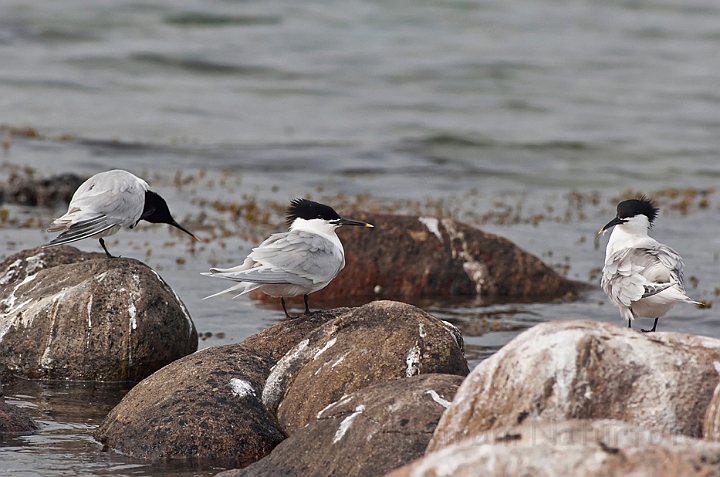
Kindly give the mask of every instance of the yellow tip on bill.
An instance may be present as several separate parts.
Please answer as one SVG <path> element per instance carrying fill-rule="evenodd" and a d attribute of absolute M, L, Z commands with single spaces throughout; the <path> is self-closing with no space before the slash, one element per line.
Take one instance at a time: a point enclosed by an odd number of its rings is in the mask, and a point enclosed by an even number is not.
<path fill-rule="evenodd" d="M 374 228 L 374 225 L 370 224 L 371 223 L 366 223 L 365 226 L 367 228 Z"/>

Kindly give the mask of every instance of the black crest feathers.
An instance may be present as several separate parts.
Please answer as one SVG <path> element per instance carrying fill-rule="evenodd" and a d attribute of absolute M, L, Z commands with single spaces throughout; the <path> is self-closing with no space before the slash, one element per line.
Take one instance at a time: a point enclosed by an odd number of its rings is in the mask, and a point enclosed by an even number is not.
<path fill-rule="evenodd" d="M 645 196 L 642 196 L 638 199 L 631 199 L 620 202 L 617 207 L 617 217 L 621 219 L 625 219 L 636 216 L 640 214 L 646 215 L 651 225 L 657 216 L 659 209 L 653 201 Z"/>
<path fill-rule="evenodd" d="M 287 210 L 286 217 L 286 223 L 289 228 L 295 220 L 295 219 L 300 218 L 307 220 L 318 219 L 328 220 L 328 221 L 342 219 L 335 210 L 328 206 L 316 202 L 301 198 L 295 198 L 291 203 Z"/>

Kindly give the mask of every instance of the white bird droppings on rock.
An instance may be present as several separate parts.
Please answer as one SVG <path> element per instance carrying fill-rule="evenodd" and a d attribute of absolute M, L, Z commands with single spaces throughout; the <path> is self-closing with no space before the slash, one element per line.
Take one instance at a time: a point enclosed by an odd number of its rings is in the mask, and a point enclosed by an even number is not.
<path fill-rule="evenodd" d="M 303 360 L 310 350 L 308 348 L 309 340 L 305 339 L 300 342 L 291 350 L 287 353 L 271 368 L 271 372 L 267 379 L 263 389 L 261 398 L 264 405 L 270 409 L 275 409 L 279 405 L 284 390 L 283 385 L 284 381 L 287 377 L 289 368 L 298 360 Z"/>
<path fill-rule="evenodd" d="M 332 443 L 336 443 L 342 439 L 347 431 L 349 430 L 352 424 L 353 420 L 365 410 L 365 405 L 360 405 L 355 408 L 355 411 L 344 419 L 343 420 L 340 425 L 334 436 Z"/>
<path fill-rule="evenodd" d="M 320 419 L 322 414 L 327 410 L 333 406 L 345 404 L 350 398 L 348 395 L 343 395 L 341 399 L 337 401 L 333 402 L 329 404 L 324 408 L 320 411 L 319 411 L 317 415 L 317 419 Z"/>
<path fill-rule="evenodd" d="M 328 341 L 321 349 L 317 351 L 313 358 L 313 360 L 317 360 L 317 358 L 336 343 L 337 339 L 338 338 L 334 337 Z"/>
<path fill-rule="evenodd" d="M 468 250 L 468 245 L 464 233 L 456 229 L 455 222 L 451 219 L 443 219 L 442 223 L 451 240 L 451 245 L 458 241 L 462 247 L 459 251 L 453 244 L 452 253 L 452 257 L 459 257 L 463 262 L 463 269 L 473 283 L 475 283 L 476 293 L 480 295 L 485 284 L 486 278 L 490 275 L 486 265 L 475 259 Z"/>
<path fill-rule="evenodd" d="M 442 235 L 439 229 L 439 220 L 434 217 L 419 217 L 418 220 L 425 225 L 427 229 L 435 235 L 439 239 L 441 243 L 444 242 Z"/>
<path fill-rule="evenodd" d="M 445 408 L 449 407 L 451 403 L 448 401 L 439 396 L 439 394 L 434 390 L 429 390 L 424 393 L 429 395 L 433 400 L 434 401 Z"/>
<path fill-rule="evenodd" d="M 131 329 L 132 330 L 133 330 L 137 329 L 136 312 L 137 311 L 135 306 L 134 301 L 131 301 L 128 307 L 129 318 Z"/>
<path fill-rule="evenodd" d="M 256 396 L 256 392 L 252 386 L 249 382 L 238 378 L 231 378 L 228 384 L 232 394 L 240 398 L 251 396 Z"/>
<path fill-rule="evenodd" d="M 416 343 L 408 352 L 406 358 L 406 377 L 411 377 L 419 374 L 420 363 L 421 355 L 420 346 Z"/>

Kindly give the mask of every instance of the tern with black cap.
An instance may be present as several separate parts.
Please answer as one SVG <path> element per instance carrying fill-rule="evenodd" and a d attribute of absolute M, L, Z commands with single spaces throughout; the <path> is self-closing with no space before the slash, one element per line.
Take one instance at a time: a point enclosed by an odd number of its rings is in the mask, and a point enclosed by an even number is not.
<path fill-rule="evenodd" d="M 286 309 L 285 298 L 303 295 L 305 306 L 305 315 L 310 315 L 308 295 L 326 287 L 345 266 L 344 249 L 334 230 L 343 225 L 374 227 L 370 224 L 362 221 L 343 218 L 329 206 L 305 199 L 299 198 L 293 200 L 287 210 L 286 221 L 290 231 L 273 234 L 252 251 L 241 265 L 226 269 L 213 268 L 204 275 L 235 281 L 240 283 L 206 298 L 210 298 L 225 293 L 240 291 L 236 297 L 258 289 L 271 296 L 281 298 L 281 303 L 286 316 L 291 317 Z"/>
<path fill-rule="evenodd" d="M 112 170 L 93 175 L 78 188 L 71 199 L 67 213 L 53 221 L 48 228 L 48 232 L 63 231 L 46 246 L 69 243 L 87 238 L 97 238 L 108 258 L 114 258 L 106 248 L 103 237 L 115 234 L 124 226 L 134 228 L 141 219 L 153 223 L 164 223 L 174 226 L 197 240 L 196 236 L 184 228 L 173 219 L 166 202 L 161 196 L 151 190 L 145 181 L 124 170 Z"/>
<path fill-rule="evenodd" d="M 607 247 L 601 282 L 602 287 L 612 303 L 620 309 L 621 316 L 628 321 L 628 327 L 632 327 L 632 320 L 640 317 L 656 319 L 651 330 L 640 330 L 647 333 L 656 331 L 658 319 L 669 311 L 676 302 L 700 304 L 686 296 L 683 281 L 683 262 L 679 254 L 671 248 L 656 241 L 648 235 L 648 231 L 652 226 L 659 210 L 651 200 L 644 197 L 627 200 L 618 203 L 616 216 L 597 233 L 601 233 L 614 226 Z"/>

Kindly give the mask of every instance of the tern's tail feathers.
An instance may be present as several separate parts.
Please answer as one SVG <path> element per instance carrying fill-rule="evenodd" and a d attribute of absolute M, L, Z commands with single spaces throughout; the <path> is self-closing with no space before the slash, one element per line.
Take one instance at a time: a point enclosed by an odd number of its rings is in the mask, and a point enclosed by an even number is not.
<path fill-rule="evenodd" d="M 112 234 L 120 228 L 118 224 L 109 223 L 106 216 L 100 216 L 90 220 L 73 224 L 65 231 L 51 241 L 48 245 L 57 245 L 76 241 L 95 236 L 99 237 Z M 52 223 L 48 231 L 53 231 Z"/>
<path fill-rule="evenodd" d="M 235 267 L 225 269 L 221 268 L 211 268 L 209 272 L 201 273 L 204 275 L 211 276 L 215 275 L 220 276 L 223 274 L 231 274 L 237 272 L 245 271 L 250 269 L 257 265 L 255 261 L 247 257 L 244 262 L 240 265 Z M 227 278 L 226 276 L 221 278 Z"/>
<path fill-rule="evenodd" d="M 682 289 L 678 283 L 655 283 L 650 285 L 645 285 L 645 293 L 643 296 L 644 301 L 658 305 L 679 302 L 690 303 L 698 306 L 701 303 L 694 300 L 685 294 L 685 290 Z"/>
<path fill-rule="evenodd" d="M 257 283 L 247 282 L 241 282 L 231 287 L 206 297 L 202 300 L 218 296 L 227 293 L 236 292 L 234 291 L 242 290 L 237 294 L 232 298 L 236 298 L 243 295 L 248 293 L 260 287 L 262 285 Z M 207 275 L 211 276 L 211 273 L 203 273 L 203 275 Z"/>

